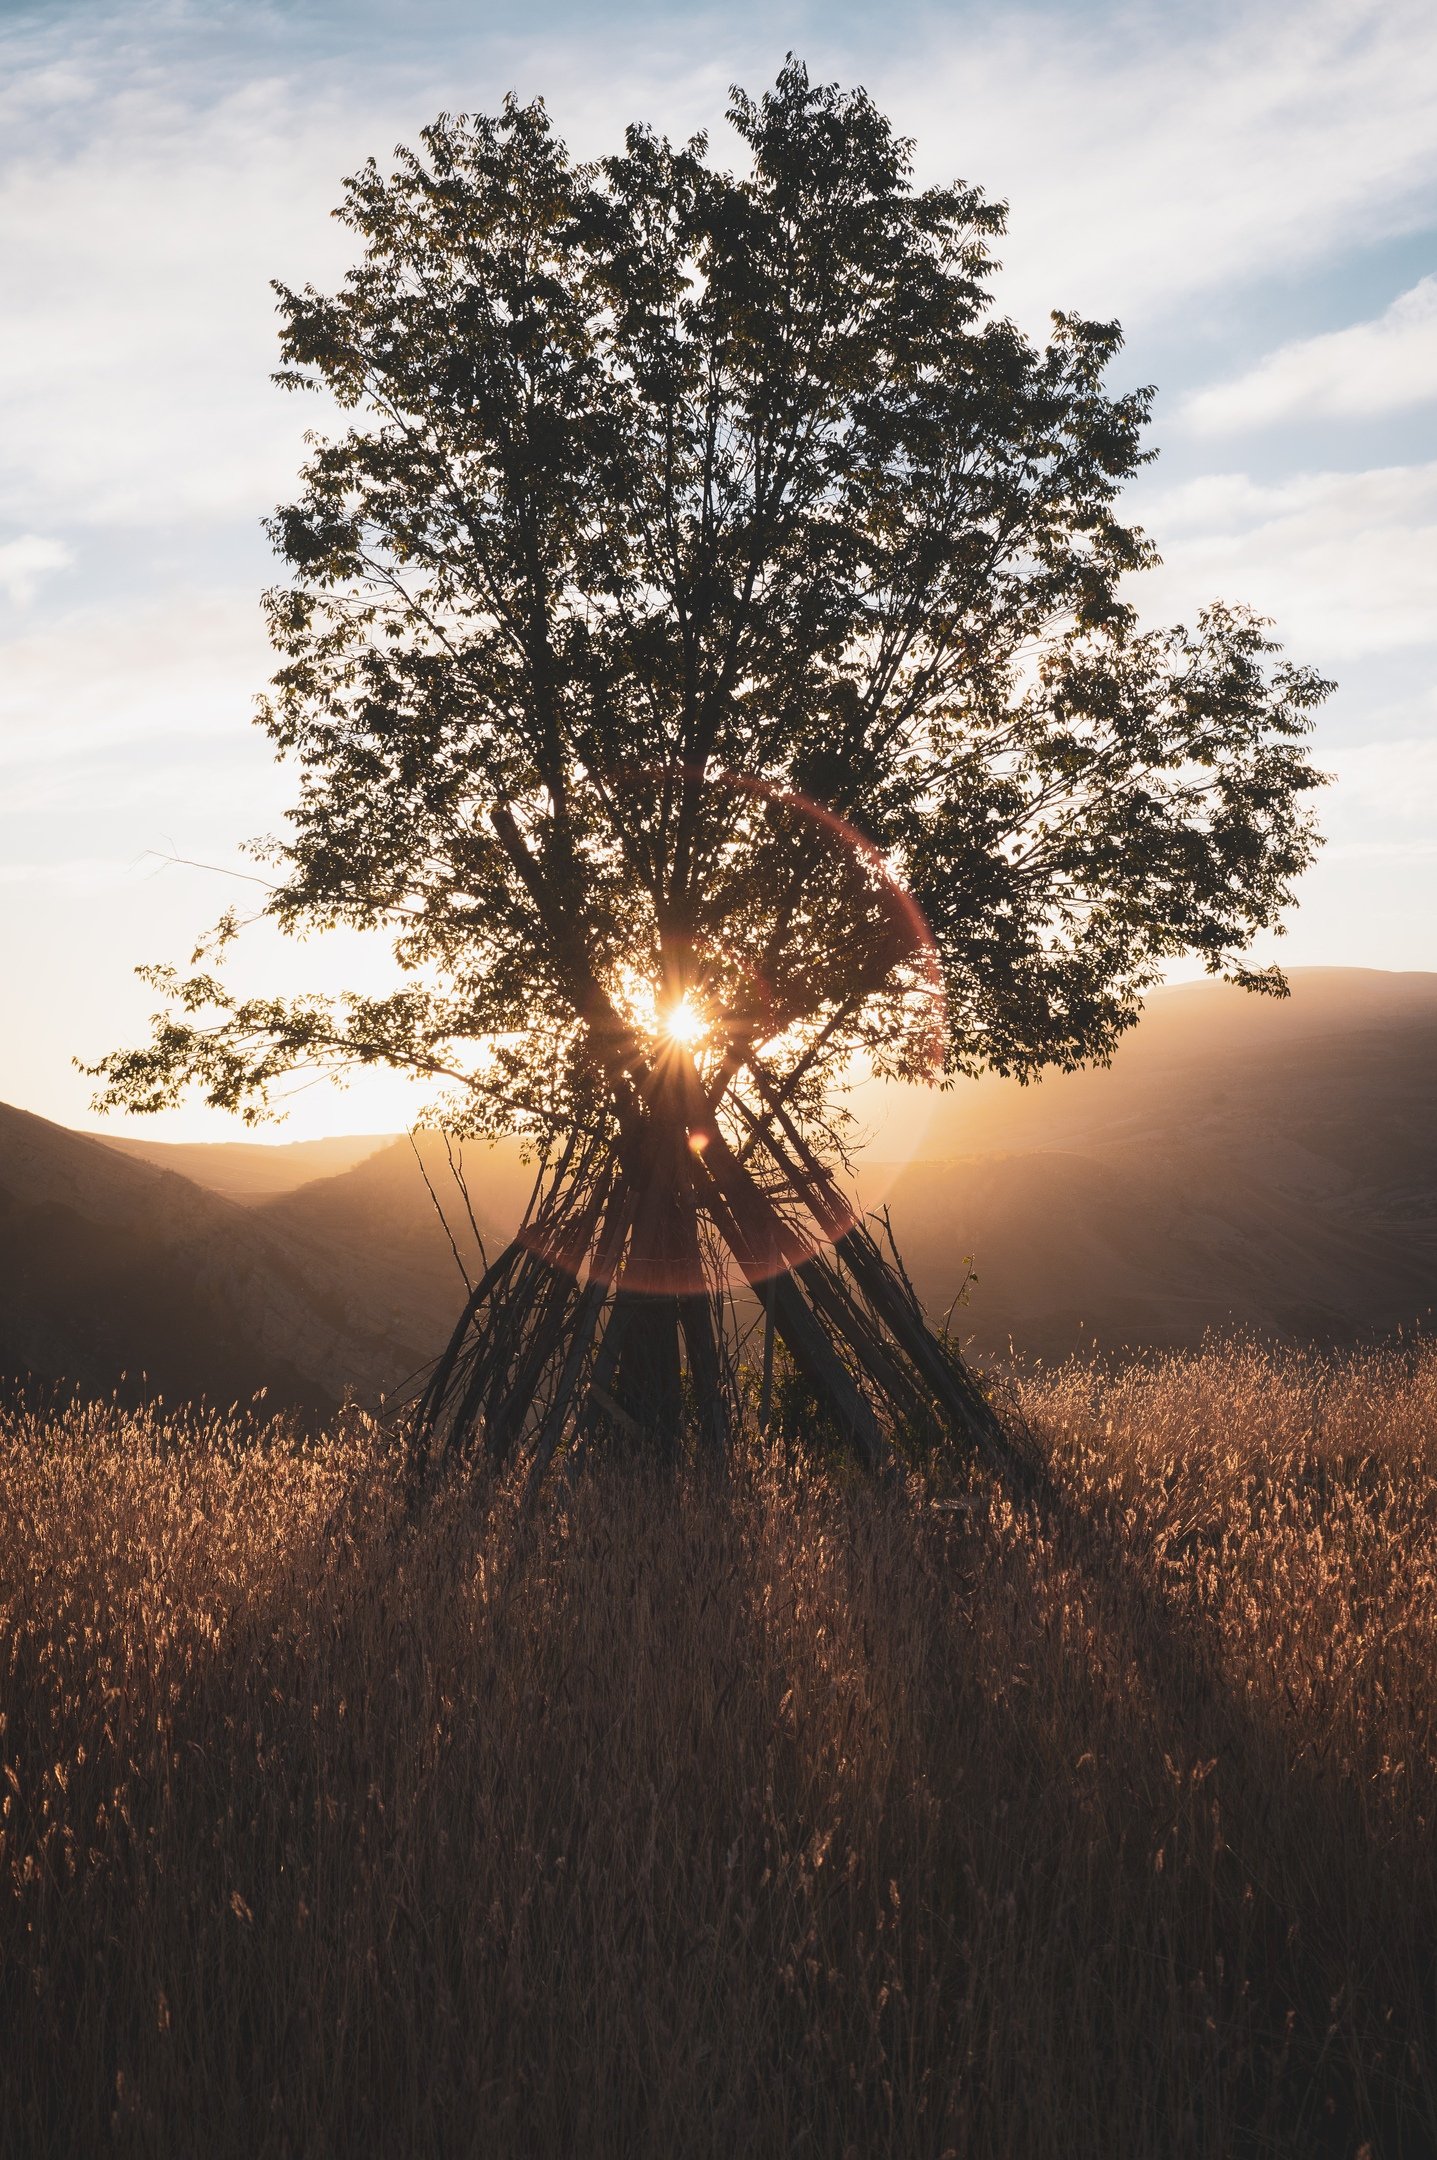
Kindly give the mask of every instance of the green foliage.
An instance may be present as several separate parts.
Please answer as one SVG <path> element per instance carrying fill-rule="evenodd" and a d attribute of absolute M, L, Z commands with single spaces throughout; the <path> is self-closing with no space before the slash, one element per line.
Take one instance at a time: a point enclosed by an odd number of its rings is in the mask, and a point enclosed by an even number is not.
<path fill-rule="evenodd" d="M 811 1107 L 859 1053 L 891 1075 L 929 1068 L 937 976 L 942 978 L 941 1067 L 1020 1073 L 1106 1055 L 1166 962 L 1184 952 L 1231 972 L 1258 930 L 1273 929 L 1316 842 L 1302 800 L 1318 780 L 1300 747 L 1326 684 L 1276 659 L 1263 625 L 1239 608 L 1213 606 L 1194 629 L 1139 633 L 1123 582 L 1156 558 L 1114 506 L 1138 465 L 1150 393 L 1105 390 L 1119 329 L 1061 314 L 1042 348 L 991 311 L 988 288 L 1004 211 L 973 187 L 913 188 L 909 150 L 865 95 L 816 86 L 792 60 L 761 101 L 735 92 L 730 114 L 750 163 L 742 178 L 639 127 L 601 164 L 574 164 L 536 105 L 437 120 L 386 176 L 372 161 L 349 182 L 340 215 L 359 257 L 336 294 L 279 289 L 285 384 L 340 409 L 269 528 L 288 575 L 265 602 L 279 666 L 260 717 L 299 786 L 267 913 L 287 930 L 388 926 L 404 991 L 386 1000 L 232 1001 L 215 978 L 163 979 L 174 1000 L 148 1048 L 103 1061 L 108 1102 L 156 1109 L 193 1081 L 224 1107 L 260 1107 L 287 1068 L 386 1060 L 454 1083 L 449 1115 L 472 1124 L 548 1129 L 597 1112 L 605 1093 L 583 1021 L 582 983 L 596 977 L 625 1012 L 693 993 L 715 1022 L 710 1047 L 736 1086 L 752 1058 L 805 1077 Z M 511 812 L 537 872 L 527 883 L 494 828 L 495 810 Z M 932 951 L 898 896 L 906 890 L 931 926 Z"/>

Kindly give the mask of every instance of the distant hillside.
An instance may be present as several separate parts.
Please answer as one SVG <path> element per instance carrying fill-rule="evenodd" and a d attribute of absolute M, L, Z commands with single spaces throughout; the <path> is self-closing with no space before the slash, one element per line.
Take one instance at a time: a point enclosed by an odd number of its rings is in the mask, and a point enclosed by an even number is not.
<path fill-rule="evenodd" d="M 1290 999 L 1274 1002 L 1210 980 L 1156 992 L 1110 1068 L 1053 1076 L 1027 1089 L 989 1078 L 937 1097 L 890 1094 L 858 1183 L 869 1202 L 887 1201 L 905 1259 L 935 1316 L 948 1309 L 972 1253 L 979 1278 L 959 1323 L 981 1351 L 1057 1355 L 1094 1340 L 1106 1347 L 1196 1345 L 1208 1329 L 1241 1325 L 1324 1342 L 1354 1340 L 1421 1322 L 1437 1301 L 1437 975 L 1355 970 L 1296 970 Z M 369 1237 L 404 1271 L 411 1291 L 449 1312 L 464 1285 L 407 1141 L 397 1141 L 349 1171 L 270 1203 L 263 1216 L 310 1238 L 355 1249 Z M 463 1150 L 470 1199 L 485 1239 L 501 1236 L 518 1217 L 531 1177 L 511 1145 Z M 471 1276 L 478 1259 L 439 1138 L 425 1137 L 424 1162 Z M 913 1160 L 891 1160 L 911 1120 Z"/>
<path fill-rule="evenodd" d="M 1111 1069 L 1051 1077 L 1029 1090 L 988 1079 L 934 1098 L 891 1094 L 859 1182 L 866 1203 L 887 1202 L 904 1259 L 935 1318 L 948 1308 L 972 1254 L 979 1279 L 958 1324 L 979 1351 L 1059 1356 L 1076 1347 L 1194 1346 L 1208 1329 L 1241 1326 L 1317 1341 L 1350 1341 L 1430 1322 L 1437 1299 L 1437 976 L 1304 969 L 1281 1004 L 1208 982 L 1157 992 Z M 101 1388 L 143 1370 L 164 1393 L 240 1398 L 264 1383 L 287 1401 L 329 1404 L 349 1386 L 372 1398 L 438 1349 L 482 1260 L 518 1221 L 534 1175 L 514 1144 L 467 1144 L 456 1156 L 467 1200 L 439 1135 L 410 1140 L 342 1141 L 324 1163 L 367 1149 L 351 1166 L 266 1198 L 253 1155 L 303 1161 L 300 1152 L 231 1146 L 150 1151 L 194 1165 L 193 1181 L 115 1145 L 0 1108 L 0 1377 L 23 1370 Z M 201 1185 L 248 1192 L 245 1207 Z"/>
<path fill-rule="evenodd" d="M 490 1257 L 521 1219 L 536 1174 L 514 1141 L 448 1143 L 434 1132 L 388 1141 L 345 1173 L 315 1181 L 264 1205 L 258 1215 L 262 1222 L 336 1250 L 370 1250 L 405 1285 L 405 1297 L 448 1319 L 456 1316 L 467 1286 L 482 1270 L 481 1243 Z"/>
<path fill-rule="evenodd" d="M 318 1411 L 335 1405 L 349 1387 L 370 1398 L 412 1370 L 433 1347 L 426 1313 L 404 1302 L 403 1286 L 361 1246 L 359 1254 L 325 1249 L 167 1170 L 13 1108 L 0 1105 L 0 1382 L 72 1383 L 87 1392 L 153 1392 L 229 1403 L 268 1387 L 273 1401 Z"/>
<path fill-rule="evenodd" d="M 988 1079 L 908 1111 L 928 1118 L 908 1168 L 868 1164 L 862 1186 L 886 1192 L 906 1258 L 926 1299 L 941 1312 L 962 1281 L 962 1256 L 973 1253 L 979 1278 L 961 1322 L 981 1346 L 1055 1355 L 1094 1338 L 1103 1346 L 1195 1344 L 1206 1329 L 1236 1324 L 1329 1341 L 1380 1334 L 1429 1319 L 1437 1302 L 1437 975 L 1353 970 L 1295 970 L 1289 1001 L 1264 1000 L 1212 981 L 1157 992 L 1110 1069 L 1049 1077 L 1029 1090 Z M 901 1130 L 904 1105 L 894 1104 L 890 1133 Z"/>
<path fill-rule="evenodd" d="M 92 1136 L 113 1149 L 183 1176 L 245 1204 L 260 1204 L 312 1181 L 342 1173 L 390 1142 L 390 1135 L 342 1136 L 286 1143 L 175 1143 L 98 1131 Z"/>

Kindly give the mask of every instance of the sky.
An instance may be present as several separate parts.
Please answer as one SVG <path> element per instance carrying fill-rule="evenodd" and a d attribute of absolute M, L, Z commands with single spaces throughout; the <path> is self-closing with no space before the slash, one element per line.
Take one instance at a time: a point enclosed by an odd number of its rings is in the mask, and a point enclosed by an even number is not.
<path fill-rule="evenodd" d="M 438 110 L 494 110 L 507 91 L 541 96 L 576 153 L 602 153 L 637 118 L 680 136 L 705 127 L 723 155 L 728 85 L 763 88 L 792 49 L 817 77 L 866 86 L 914 145 L 919 180 L 967 178 L 1011 205 L 995 304 L 1037 335 L 1055 306 L 1124 323 L 1112 385 L 1157 384 L 1152 464 L 1126 499 L 1164 557 L 1137 597 L 1150 620 L 1186 620 L 1215 595 L 1259 606 L 1293 655 L 1339 681 L 1316 737 L 1327 845 L 1282 938 L 1257 953 L 1289 964 L 1437 969 L 1437 13 L 1426 0 L 1258 0 L 1231 6 L 731 4 L 406 1 L 13 6 L 0 3 L 0 1100 L 91 1128 L 90 1085 L 72 1063 L 143 1038 L 154 997 L 132 974 L 138 961 L 185 961 L 198 933 L 245 893 L 243 841 L 279 826 L 289 785 L 250 716 L 269 672 L 258 598 L 275 573 L 259 520 L 291 487 L 309 414 L 269 383 L 276 354 L 272 279 L 333 284 L 347 265 L 347 236 L 329 217 L 343 175 L 415 135 Z M 394 1128 L 420 1107 L 404 1083 L 373 1077 L 347 1091 L 305 1089 L 275 1137 Z M 290 945 L 260 938 L 233 972 L 244 988 L 335 988 L 375 965 L 350 939 Z M 196 1106 L 134 1127 L 158 1138 L 232 1138 L 237 1124 Z"/>

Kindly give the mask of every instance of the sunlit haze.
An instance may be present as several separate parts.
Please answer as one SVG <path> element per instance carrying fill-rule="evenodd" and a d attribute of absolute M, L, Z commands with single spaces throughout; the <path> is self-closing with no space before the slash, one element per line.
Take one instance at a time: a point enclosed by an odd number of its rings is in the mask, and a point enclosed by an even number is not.
<path fill-rule="evenodd" d="M 703 1012 L 690 996 L 685 996 L 664 1015 L 663 1032 L 672 1041 L 680 1046 L 691 1047 L 699 1045 L 708 1034 L 710 1024 Z"/>
<path fill-rule="evenodd" d="M 1243 8 L 1028 8 L 613 5 L 590 11 L 542 0 L 517 14 L 434 0 L 400 11 L 361 5 L 123 4 L 6 10 L 0 30 L 0 267 L 9 318 L 0 375 L 0 914 L 9 1023 L 0 1042 L 0 1100 L 88 1127 L 90 1085 L 71 1063 L 141 1039 L 154 998 L 132 975 L 138 961 L 183 962 L 222 911 L 264 898 L 245 839 L 279 828 L 293 787 L 249 717 L 269 672 L 258 597 L 275 572 L 259 519 L 288 492 L 313 412 L 276 391 L 273 278 L 324 285 L 342 274 L 353 239 L 328 217 L 343 175 L 415 134 L 439 109 L 495 108 L 507 90 L 546 97 L 558 129 L 586 156 L 614 146 L 630 118 L 725 143 L 726 86 L 767 84 L 791 47 L 817 75 L 864 83 L 914 142 L 920 179 L 971 178 L 1012 206 L 996 305 L 1039 333 L 1049 306 L 1122 319 L 1129 339 L 1111 380 L 1159 385 L 1152 441 L 1162 452 L 1128 500 L 1165 559 L 1142 593 L 1152 619 L 1187 618 L 1211 595 L 1248 600 L 1273 616 L 1290 651 L 1340 682 L 1319 726 L 1317 759 L 1335 778 L 1319 809 L 1329 840 L 1286 937 L 1255 956 L 1295 964 L 1437 969 L 1437 14 L 1413 0 L 1301 0 Z M 238 944 L 233 978 L 245 989 L 378 989 L 392 978 L 382 941 L 347 936 L 289 945 L 266 932 Z M 427 1098 L 408 1083 L 369 1075 L 349 1089 L 299 1088 L 276 1138 L 392 1128 L 413 1119 Z M 128 1128 L 171 1139 L 243 1137 L 239 1123 L 196 1108 Z M 663 1022 L 674 1041 L 701 1042 L 706 1017 L 685 1002 Z"/>

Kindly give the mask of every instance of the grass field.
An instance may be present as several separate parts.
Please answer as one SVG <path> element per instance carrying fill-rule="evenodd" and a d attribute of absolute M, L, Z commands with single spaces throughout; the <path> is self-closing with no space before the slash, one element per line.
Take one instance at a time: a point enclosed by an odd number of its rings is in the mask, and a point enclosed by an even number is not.
<path fill-rule="evenodd" d="M 1218 1347 L 1199 1357 L 1111 1374 L 1074 1367 L 1026 1380 L 1023 1404 L 1052 1466 L 1046 1497 L 1021 1509 L 948 1473 L 880 1493 L 835 1467 L 756 1458 L 727 1488 L 610 1466 L 526 1526 L 508 1490 L 472 1484 L 440 1494 L 416 1530 L 401 1526 L 379 1437 L 357 1416 L 313 1447 L 212 1422 L 95 1411 L 0 1426 L 0 2145 L 6 2153 L 233 2155 L 1064 2155 L 1425 2155 L 1437 2150 L 1437 1354 L 1344 1363 Z"/>

